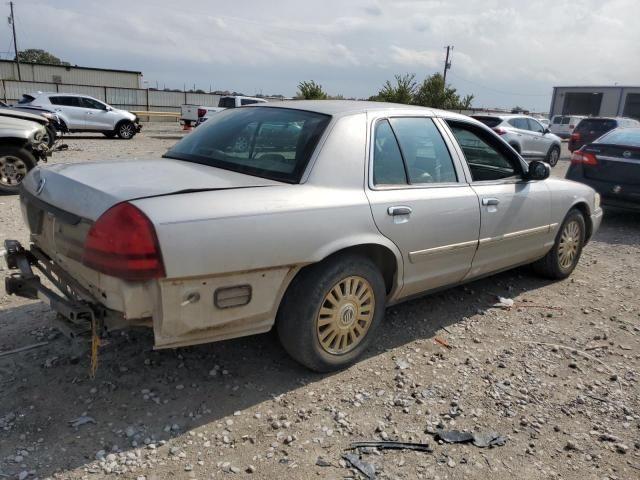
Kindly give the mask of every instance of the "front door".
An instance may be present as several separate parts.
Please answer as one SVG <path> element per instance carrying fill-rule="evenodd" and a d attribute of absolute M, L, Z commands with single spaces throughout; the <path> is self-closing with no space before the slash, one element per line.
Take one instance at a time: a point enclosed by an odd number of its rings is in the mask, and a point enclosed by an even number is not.
<path fill-rule="evenodd" d="M 374 125 L 370 153 L 373 159 L 369 173 L 367 194 L 377 228 L 398 246 L 403 255 L 404 267 L 404 285 L 399 295 L 406 297 L 439 287 L 461 281 L 469 271 L 477 247 L 480 222 L 478 196 L 466 182 L 462 166 L 450 152 L 452 145 L 444 140 L 438 122 L 428 117 L 379 118 Z"/>
<path fill-rule="evenodd" d="M 529 130 L 532 136 L 534 141 L 534 145 L 533 150 L 535 151 L 535 155 L 539 157 L 545 157 L 549 151 L 552 143 L 550 137 L 545 136 L 545 128 L 539 122 L 532 118 L 528 118 Z"/>
<path fill-rule="evenodd" d="M 85 128 L 88 130 L 105 131 L 109 131 L 114 129 L 113 113 L 107 109 L 106 105 L 93 99 L 84 97 L 80 99 L 85 110 Z"/>
<path fill-rule="evenodd" d="M 553 244 L 553 229 L 556 225 L 550 225 L 551 211 L 550 191 L 544 181 L 528 181 L 525 177 L 525 166 L 502 141 L 481 127 L 464 121 L 447 121 L 466 159 L 472 181 L 471 186 L 480 199 L 481 221 L 478 250 L 467 278 L 472 278 L 533 261 L 543 256 Z"/>

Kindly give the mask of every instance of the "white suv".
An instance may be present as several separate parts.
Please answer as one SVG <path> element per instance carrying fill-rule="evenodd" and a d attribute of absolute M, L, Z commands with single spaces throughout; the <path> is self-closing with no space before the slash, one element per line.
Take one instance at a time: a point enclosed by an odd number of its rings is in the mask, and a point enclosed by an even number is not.
<path fill-rule="evenodd" d="M 66 132 L 100 132 L 111 139 L 117 135 L 123 139 L 132 139 L 141 129 L 137 116 L 127 111 L 116 109 L 94 98 L 85 95 L 62 93 L 39 93 L 25 94 L 18 104 L 40 106 L 56 112 L 59 118 L 62 129 Z"/>

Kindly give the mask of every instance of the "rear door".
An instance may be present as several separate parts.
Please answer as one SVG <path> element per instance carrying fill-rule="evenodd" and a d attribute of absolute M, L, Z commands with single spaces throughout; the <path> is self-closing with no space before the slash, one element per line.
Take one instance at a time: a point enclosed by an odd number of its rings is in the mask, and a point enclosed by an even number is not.
<path fill-rule="evenodd" d="M 551 207 L 550 193 L 545 181 L 527 181 L 524 177 L 524 167 L 519 159 L 494 135 L 479 126 L 463 121 L 447 121 L 466 161 L 471 179 L 471 186 L 480 199 L 481 221 L 478 250 L 473 260 L 472 268 L 467 278 L 477 277 L 532 261 L 543 256 L 553 243 L 553 227 L 550 223 Z"/>
<path fill-rule="evenodd" d="M 81 102 L 81 98 L 67 95 L 61 95 L 59 96 L 51 96 L 50 101 L 54 106 L 54 111 L 61 112 L 64 116 L 64 120 L 70 130 L 84 130 L 86 123 L 85 109 Z"/>
<path fill-rule="evenodd" d="M 402 253 L 404 262 L 404 285 L 400 294 L 405 297 L 461 281 L 468 272 L 477 247 L 480 218 L 478 198 L 467 182 L 460 162 L 449 138 L 445 139 L 442 134 L 443 125 L 440 120 L 426 117 L 376 118 L 372 125 L 367 193 L 376 225 L 381 232 L 395 243 Z"/>

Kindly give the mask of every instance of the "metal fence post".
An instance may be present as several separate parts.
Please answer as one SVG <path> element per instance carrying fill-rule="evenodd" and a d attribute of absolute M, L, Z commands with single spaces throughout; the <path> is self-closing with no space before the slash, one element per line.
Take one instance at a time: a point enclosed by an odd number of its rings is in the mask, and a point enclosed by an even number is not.
<path fill-rule="evenodd" d="M 3 78 L 2 80 L 2 85 L 4 100 L 5 104 L 7 101 L 7 96 L 5 80 Z"/>

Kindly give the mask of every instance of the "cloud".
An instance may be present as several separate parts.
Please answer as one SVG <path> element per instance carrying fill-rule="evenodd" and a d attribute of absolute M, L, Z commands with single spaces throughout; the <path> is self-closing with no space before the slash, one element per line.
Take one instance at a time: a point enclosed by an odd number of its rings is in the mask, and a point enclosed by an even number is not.
<path fill-rule="evenodd" d="M 226 88 L 252 92 L 253 88 L 294 95 L 297 82 L 316 74 L 328 91 L 367 98 L 396 73 L 412 71 L 421 76 L 442 70 L 445 45 L 455 44 L 449 79 L 463 93 L 474 93 L 480 103 L 494 106 L 520 104 L 532 108 L 547 108 L 554 84 L 638 83 L 640 62 L 636 62 L 638 35 L 627 19 L 640 17 L 640 3 L 636 0 L 582 0 L 578 9 L 575 0 L 539 0 L 531 3 L 518 0 L 325 0 L 321 5 L 291 0 L 229 2 L 193 0 L 187 4 L 157 2 L 150 0 L 56 0 L 21 0 L 16 11 L 19 42 L 22 48 L 44 48 L 74 64 L 142 70 L 147 80 L 180 87 L 182 83 L 204 85 L 225 83 Z M 5 25 L 4 35 L 9 38 L 9 27 Z"/>

